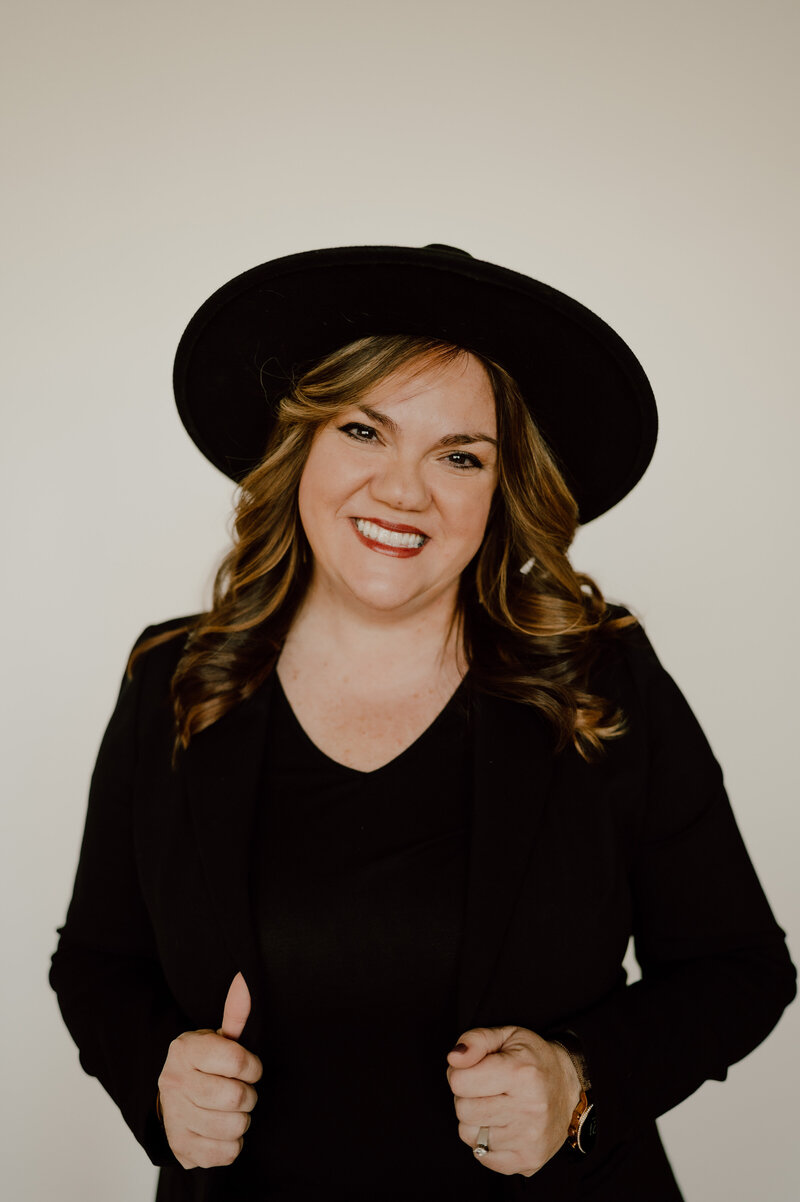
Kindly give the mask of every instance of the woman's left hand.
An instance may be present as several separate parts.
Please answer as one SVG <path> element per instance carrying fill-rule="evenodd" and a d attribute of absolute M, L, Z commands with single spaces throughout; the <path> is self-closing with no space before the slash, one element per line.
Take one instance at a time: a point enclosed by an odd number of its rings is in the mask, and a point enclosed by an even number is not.
<path fill-rule="evenodd" d="M 448 1080 L 454 1095 L 460 1138 L 474 1149 L 481 1127 L 489 1128 L 489 1152 L 480 1160 L 486 1167 L 503 1174 L 533 1175 L 558 1151 L 566 1139 L 571 1118 L 580 1096 L 580 1083 L 574 1065 L 564 1049 L 521 1027 L 477 1028 L 465 1032 L 448 1056 Z"/>

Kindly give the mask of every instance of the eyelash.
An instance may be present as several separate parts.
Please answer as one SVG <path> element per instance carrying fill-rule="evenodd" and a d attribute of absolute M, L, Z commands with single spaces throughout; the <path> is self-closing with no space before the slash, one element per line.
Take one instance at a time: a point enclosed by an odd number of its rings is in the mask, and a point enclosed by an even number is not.
<path fill-rule="evenodd" d="M 367 431 L 377 436 L 377 432 L 373 427 L 359 423 L 351 422 L 338 428 L 356 442 L 374 442 L 375 438 L 362 438 L 353 432 L 354 430 Z M 475 454 L 457 451 L 450 454 L 450 460 L 454 456 L 462 456 L 471 462 L 464 464 L 453 463 L 452 466 L 463 471 L 472 468 L 483 468 L 483 463 Z"/>

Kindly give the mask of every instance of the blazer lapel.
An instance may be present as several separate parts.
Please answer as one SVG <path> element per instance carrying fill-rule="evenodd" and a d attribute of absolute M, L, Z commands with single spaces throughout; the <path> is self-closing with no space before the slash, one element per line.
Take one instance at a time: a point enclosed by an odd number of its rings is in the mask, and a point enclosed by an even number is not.
<path fill-rule="evenodd" d="M 251 875 L 253 837 L 265 731 L 274 679 L 272 672 L 255 693 L 193 739 L 185 754 L 183 768 L 190 812 L 209 891 L 221 917 L 233 963 L 244 975 L 250 989 L 253 1005 L 247 1031 L 251 1033 L 259 1020 L 259 956 L 252 910 Z"/>
<path fill-rule="evenodd" d="M 552 776 L 554 751 L 553 737 L 545 721 L 532 707 L 479 693 L 473 700 L 473 778 L 474 784 L 466 908 L 460 960 L 457 1013 L 460 1030 L 481 1024 L 478 1008 L 489 985 L 532 852 L 535 833 Z"/>

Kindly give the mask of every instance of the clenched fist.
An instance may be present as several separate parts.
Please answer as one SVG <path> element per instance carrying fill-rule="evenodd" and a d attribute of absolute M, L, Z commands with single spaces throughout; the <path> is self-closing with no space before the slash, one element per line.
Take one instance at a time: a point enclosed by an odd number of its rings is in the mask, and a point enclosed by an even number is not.
<path fill-rule="evenodd" d="M 238 972 L 231 985 L 225 1003 L 221 1027 L 217 1032 L 209 1029 L 182 1033 L 172 1042 L 158 1082 L 160 1102 L 167 1139 L 178 1162 L 185 1168 L 222 1166 L 231 1164 L 240 1153 L 257 1096 L 253 1086 L 262 1076 L 262 1061 L 237 1042 L 248 1018 L 251 1004 L 250 994 L 242 974 Z"/>
<path fill-rule="evenodd" d="M 495 1028 L 477 1028 L 464 1033 L 449 1055 L 448 1080 L 453 1093 L 461 1140 L 475 1148 L 480 1128 L 489 1128 L 489 1152 L 480 1160 L 484 1166 L 502 1174 L 533 1175 L 556 1153 L 565 1141 L 573 1111 L 579 1100 L 581 1086 L 573 1063 L 562 1046 L 547 1041 L 528 1029 L 510 1026 Z"/>

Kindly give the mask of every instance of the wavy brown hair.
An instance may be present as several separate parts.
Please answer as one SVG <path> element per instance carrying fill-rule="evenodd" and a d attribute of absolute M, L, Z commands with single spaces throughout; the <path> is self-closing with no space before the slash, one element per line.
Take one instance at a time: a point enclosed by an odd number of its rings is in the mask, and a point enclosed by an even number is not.
<path fill-rule="evenodd" d="M 585 759 L 595 758 L 606 742 L 622 733 L 625 721 L 614 705 L 589 689 L 590 669 L 605 645 L 635 618 L 613 616 L 593 580 L 573 570 L 567 555 L 578 524 L 578 507 L 514 380 L 498 364 L 476 355 L 487 371 L 495 397 L 498 432 L 498 479 L 481 548 L 461 576 L 455 622 L 463 645 L 473 688 L 538 708 L 554 728 L 559 750 L 571 742 Z M 175 752 L 259 688 L 274 666 L 311 577 L 312 555 L 299 516 L 297 497 L 300 479 L 315 433 L 397 369 L 456 361 L 463 349 L 432 338 L 399 335 L 365 337 L 335 351 L 294 381 L 279 405 L 277 419 L 263 459 L 242 481 L 235 513 L 233 544 L 217 571 L 211 609 L 194 620 L 141 642 L 130 657 L 129 672 L 139 654 L 182 633 L 189 636 L 171 683 L 176 727 Z"/>

